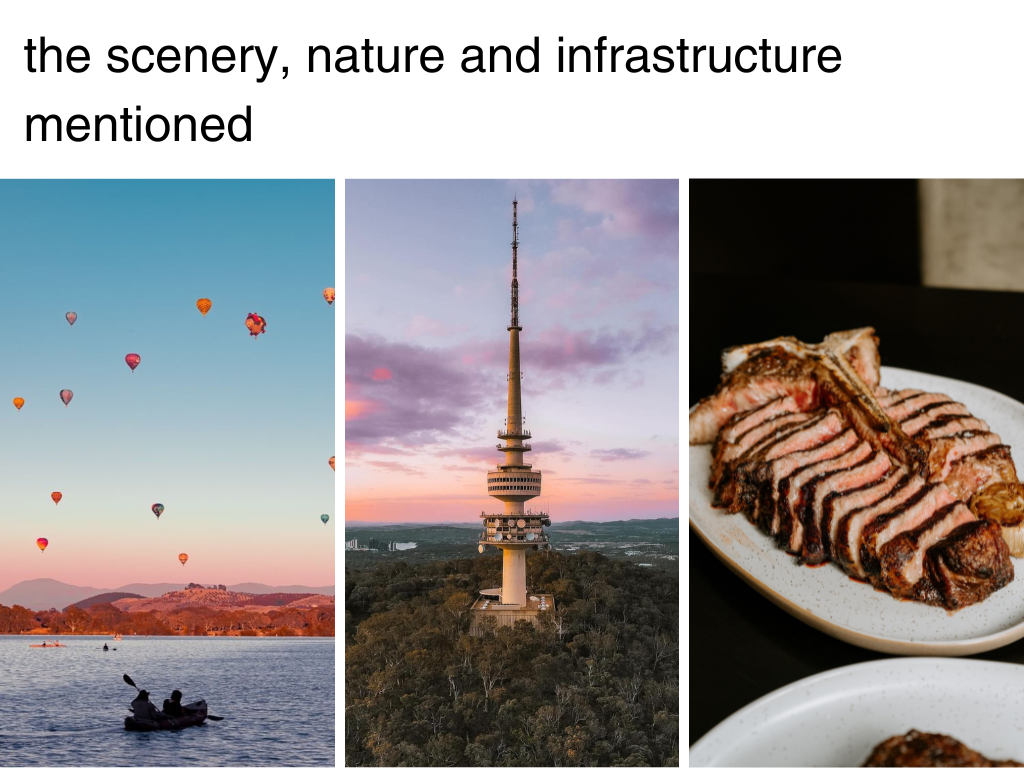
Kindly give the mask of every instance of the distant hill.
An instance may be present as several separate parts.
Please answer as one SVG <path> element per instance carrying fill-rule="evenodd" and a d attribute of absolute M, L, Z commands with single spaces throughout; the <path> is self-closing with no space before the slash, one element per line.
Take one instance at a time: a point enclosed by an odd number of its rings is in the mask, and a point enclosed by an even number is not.
<path fill-rule="evenodd" d="M 106 592 L 80 601 L 70 606 L 67 606 L 64 610 L 71 607 L 82 609 L 86 609 L 95 605 L 99 605 L 105 603 L 111 603 L 117 600 L 125 598 L 142 598 L 143 595 L 127 592 Z"/>
<path fill-rule="evenodd" d="M 334 596 L 305 593 L 276 593 L 259 595 L 229 590 L 191 587 L 181 590 L 177 590 L 154 598 L 124 598 L 113 603 L 114 607 L 127 612 L 155 611 L 165 613 L 177 610 L 200 608 L 223 610 L 246 609 L 265 613 L 283 607 L 305 608 L 334 604 Z"/>
<path fill-rule="evenodd" d="M 19 605 L 37 611 L 53 608 L 57 609 L 76 604 L 91 598 L 116 593 L 123 593 L 146 598 L 154 598 L 185 588 L 186 583 L 160 583 L 154 584 L 134 583 L 113 588 L 101 588 L 71 585 L 52 579 L 23 580 L 0 593 L 0 605 L 8 606 Z M 267 594 L 282 593 L 303 595 L 314 594 L 334 595 L 335 586 L 313 587 L 301 585 L 272 586 L 259 583 L 242 583 L 228 586 L 229 591 L 253 594 Z"/>

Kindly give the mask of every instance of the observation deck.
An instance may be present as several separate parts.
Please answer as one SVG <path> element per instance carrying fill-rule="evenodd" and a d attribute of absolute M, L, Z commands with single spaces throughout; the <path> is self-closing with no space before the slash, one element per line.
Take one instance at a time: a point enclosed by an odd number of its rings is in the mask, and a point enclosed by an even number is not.
<path fill-rule="evenodd" d="M 482 511 L 480 516 L 484 522 L 484 531 L 480 534 L 478 550 L 482 553 L 485 546 L 493 546 L 504 549 L 550 549 L 549 539 L 543 528 L 550 526 L 550 520 L 547 514 L 542 512 L 525 511 L 517 514 L 489 514 Z"/>
<path fill-rule="evenodd" d="M 540 495 L 542 491 L 542 472 L 530 470 L 526 465 L 502 465 L 506 468 L 489 471 L 487 475 L 487 492 L 489 496 L 503 501 L 522 502 Z"/>

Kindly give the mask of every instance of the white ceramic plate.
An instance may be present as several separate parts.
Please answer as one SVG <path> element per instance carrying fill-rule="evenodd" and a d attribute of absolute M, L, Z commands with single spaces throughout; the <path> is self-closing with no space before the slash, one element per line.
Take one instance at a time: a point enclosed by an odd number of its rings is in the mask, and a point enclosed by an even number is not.
<path fill-rule="evenodd" d="M 694 744 L 689 753 L 690 766 L 861 766 L 877 743 L 913 729 L 952 736 L 990 759 L 1024 759 L 1024 724 L 1018 716 L 1024 706 L 1024 666 L 997 662 L 957 659 L 920 658 L 916 659 L 888 659 L 843 667 L 807 678 L 774 691 L 730 716 Z"/>
<path fill-rule="evenodd" d="M 1014 582 L 982 602 L 951 614 L 944 609 L 896 599 L 865 584 L 853 581 L 835 564 L 814 568 L 802 567 L 741 515 L 728 515 L 711 506 L 712 495 L 708 487 L 710 446 L 689 447 L 689 520 L 691 527 L 720 560 L 759 592 L 807 624 L 844 641 L 881 652 L 903 655 L 958 656 L 999 648 L 1024 636 L 1024 560 L 1013 560 L 1018 573 Z M 992 390 L 952 379 L 894 368 L 882 367 L 882 385 L 892 389 L 915 388 L 930 392 L 941 392 L 965 404 L 974 415 L 982 419 L 1012 448 L 1018 461 L 1024 454 L 1024 405 Z"/>

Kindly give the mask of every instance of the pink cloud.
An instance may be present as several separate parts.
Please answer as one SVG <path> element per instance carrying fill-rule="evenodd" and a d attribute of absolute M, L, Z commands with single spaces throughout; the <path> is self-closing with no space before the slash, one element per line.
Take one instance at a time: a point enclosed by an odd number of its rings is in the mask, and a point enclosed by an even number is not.
<path fill-rule="evenodd" d="M 392 374 L 389 369 L 380 367 L 382 368 L 375 368 L 371 375 L 371 380 L 376 381 L 384 381 L 392 379 Z"/>

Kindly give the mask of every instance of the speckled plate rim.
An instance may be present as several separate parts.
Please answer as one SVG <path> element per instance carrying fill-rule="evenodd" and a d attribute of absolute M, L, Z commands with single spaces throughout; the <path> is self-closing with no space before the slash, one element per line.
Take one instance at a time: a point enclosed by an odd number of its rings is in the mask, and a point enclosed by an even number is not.
<path fill-rule="evenodd" d="M 749 729 L 741 724 L 756 719 L 759 712 L 775 710 L 774 717 L 764 716 L 764 720 L 783 718 L 789 709 L 808 709 L 813 703 L 816 689 L 825 689 L 829 681 L 841 678 L 852 680 L 869 678 L 895 672 L 909 676 L 919 674 L 917 670 L 932 672 L 937 668 L 967 673 L 973 678 L 987 671 L 1006 681 L 1007 690 L 1020 690 L 1024 685 L 1024 666 L 1012 663 L 981 660 L 920 657 L 875 660 L 836 668 L 804 678 L 781 687 L 759 698 L 730 715 L 697 740 L 689 749 L 688 764 L 692 766 L 728 765 L 728 752 L 735 752 L 737 743 L 752 737 Z M 901 680 L 896 682 L 894 686 L 907 684 Z M 979 745 L 969 745 L 983 753 Z"/>
<path fill-rule="evenodd" d="M 708 549 L 733 572 L 762 595 L 799 620 L 826 634 L 848 643 L 875 651 L 904 656 L 963 656 L 984 652 L 1005 646 L 1024 637 L 1024 621 L 1000 632 L 962 640 L 932 641 L 908 641 L 860 632 L 831 622 L 777 592 L 734 561 L 694 519 L 692 515 L 687 515 L 690 526 Z M 884 382 L 886 373 L 928 377 L 940 385 L 943 380 L 985 391 L 990 396 L 1024 413 L 1024 404 L 1003 394 L 979 385 L 932 374 L 891 367 L 882 366 L 882 377 Z M 689 505 L 691 511 L 698 504 L 690 494 Z M 1015 568 L 1024 566 L 1024 561 L 1015 560 Z"/>

